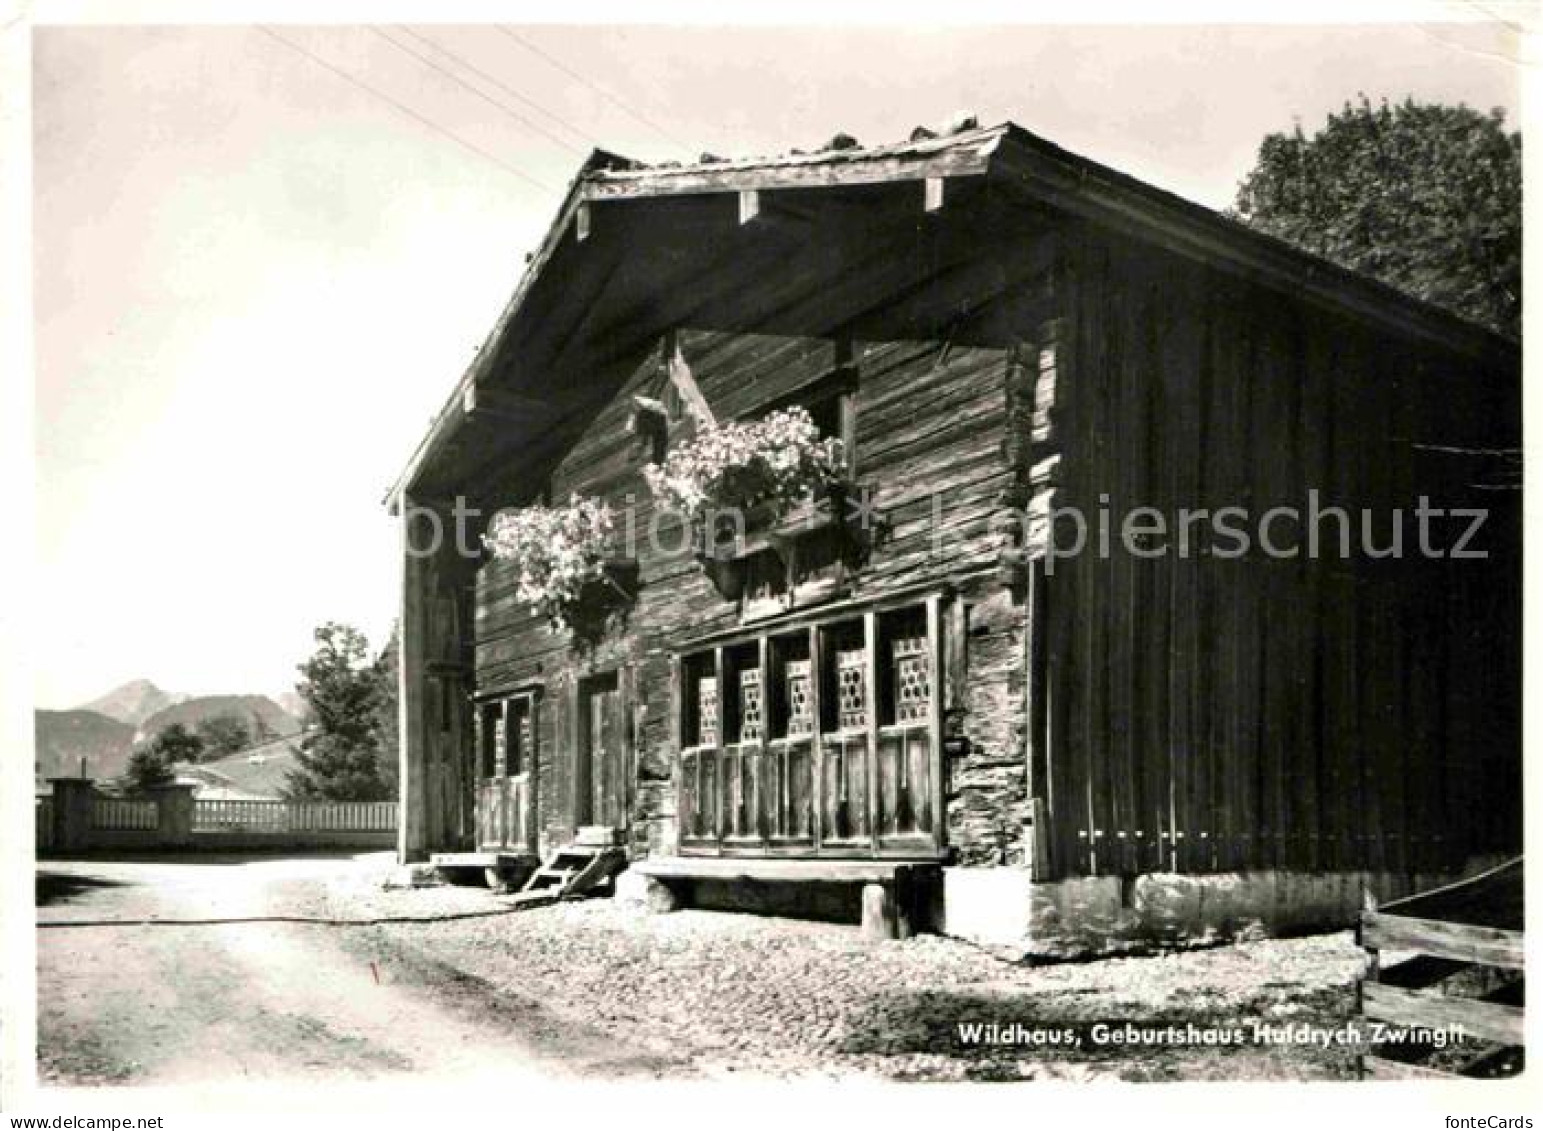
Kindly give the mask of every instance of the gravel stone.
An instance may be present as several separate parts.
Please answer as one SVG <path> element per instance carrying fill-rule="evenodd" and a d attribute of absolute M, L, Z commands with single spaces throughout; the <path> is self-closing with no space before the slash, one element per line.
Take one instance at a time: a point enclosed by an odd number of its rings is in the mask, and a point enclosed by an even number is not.
<path fill-rule="evenodd" d="M 1073 964 L 1034 966 L 1009 963 L 967 943 L 932 935 L 881 943 L 863 941 L 856 926 L 688 909 L 659 916 L 631 903 L 594 899 L 487 917 L 381 924 L 362 945 L 404 947 L 627 1040 L 689 1055 L 708 1074 L 765 1077 L 869 1077 L 912 1080 L 1011 1079 L 1327 1079 L 1353 1075 L 1355 1049 L 1249 1044 L 1232 1047 L 1112 1047 L 1090 1040 L 1095 1025 L 1248 1027 L 1256 1022 L 1344 1029 L 1353 1014 L 1355 982 L 1365 961 L 1349 932 Z M 363 876 L 333 884 L 322 897 L 331 915 L 390 919 L 475 914 L 504 908 L 489 891 L 454 887 L 387 891 Z M 961 1023 L 1019 1023 L 1040 1031 L 1068 1029 L 1083 1037 L 1082 1047 L 973 1044 L 961 1039 Z"/>

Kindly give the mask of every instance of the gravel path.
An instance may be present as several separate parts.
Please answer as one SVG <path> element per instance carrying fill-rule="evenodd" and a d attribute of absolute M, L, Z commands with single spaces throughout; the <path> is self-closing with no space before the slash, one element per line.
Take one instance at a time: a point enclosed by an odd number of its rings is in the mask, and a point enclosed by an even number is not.
<path fill-rule="evenodd" d="M 1317 1079 L 1349 1077 L 1355 1050 L 1245 1041 L 1229 1047 L 1198 1046 L 1195 1032 L 1307 1025 L 1318 1031 L 1343 1032 L 1350 1017 L 1362 958 L 1348 932 L 1159 956 L 1035 968 L 1011 965 L 964 943 L 932 936 L 876 945 L 862 942 L 855 927 L 693 910 L 661 916 L 608 900 L 589 900 L 491 918 L 371 927 L 348 932 L 343 943 L 362 956 L 421 954 L 505 993 L 534 998 L 553 1011 L 634 1044 L 681 1056 L 713 1076 L 868 1076 L 893 1079 Z M 360 873 L 330 883 L 322 901 L 333 914 L 422 915 L 501 906 L 488 892 L 463 887 L 381 892 L 377 878 Z M 1023 1024 L 1038 1039 L 1071 1042 L 1037 1047 L 965 1041 L 960 1025 Z M 1110 1042 L 1128 1024 L 1165 1044 L 1138 1046 Z"/>
<path fill-rule="evenodd" d="M 380 876 L 381 859 L 297 859 L 202 856 L 133 861 L 45 861 L 38 870 L 39 1073 L 46 1085 L 149 1084 L 220 1094 L 222 1088 L 254 1082 L 327 1083 L 393 1077 L 478 1080 L 508 1087 L 522 1079 L 678 1076 L 693 1071 L 690 1063 L 550 1012 L 525 994 L 501 993 L 425 951 L 386 947 L 362 954 L 349 935 L 368 929 L 274 920 L 313 913 L 331 901 L 325 893 L 353 891 L 366 875 Z M 452 890 L 417 892 L 409 913 L 485 908 L 489 901 Z"/>

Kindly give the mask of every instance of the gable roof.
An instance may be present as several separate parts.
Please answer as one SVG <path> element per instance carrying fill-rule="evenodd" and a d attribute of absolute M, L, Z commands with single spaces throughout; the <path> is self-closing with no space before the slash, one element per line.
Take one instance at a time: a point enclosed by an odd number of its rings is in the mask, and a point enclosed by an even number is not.
<path fill-rule="evenodd" d="M 1484 327 L 1247 226 L 1238 221 L 1060 147 L 1010 122 L 983 128 L 970 123 L 941 137 L 918 129 L 906 142 L 862 148 L 843 136 L 824 149 L 772 156 L 647 165 L 600 150 L 591 153 L 570 183 L 557 214 L 490 333 L 386 498 L 394 513 L 424 467 L 479 408 L 497 397 L 498 371 L 519 351 L 521 339 L 540 323 L 540 312 L 532 312 L 533 295 L 567 270 L 557 270 L 558 259 L 579 261 L 595 206 L 663 204 L 671 200 L 792 190 L 832 193 L 859 186 L 897 185 L 955 178 L 981 178 L 1022 202 L 1049 208 L 1128 235 L 1382 327 L 1461 353 L 1515 365 L 1517 344 Z"/>

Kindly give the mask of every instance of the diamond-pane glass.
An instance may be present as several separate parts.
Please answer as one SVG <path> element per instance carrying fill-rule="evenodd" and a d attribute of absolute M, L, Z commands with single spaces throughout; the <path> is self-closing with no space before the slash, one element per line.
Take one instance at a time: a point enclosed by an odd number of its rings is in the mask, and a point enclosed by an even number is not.
<path fill-rule="evenodd" d="M 719 743 L 718 722 L 718 685 L 716 677 L 702 677 L 698 682 L 699 746 L 715 746 Z"/>
<path fill-rule="evenodd" d="M 532 733 L 532 718 L 530 710 L 526 709 L 519 712 L 518 741 L 522 760 L 529 752 L 533 744 Z"/>
<path fill-rule="evenodd" d="M 807 660 L 788 661 L 786 668 L 788 721 L 786 732 L 790 735 L 808 735 L 813 729 L 811 682 L 811 662 Z"/>
<path fill-rule="evenodd" d="M 762 687 L 759 668 L 743 670 L 740 674 L 740 742 L 756 742 L 760 740 L 762 729 Z"/>
<path fill-rule="evenodd" d="M 929 720 L 932 699 L 931 674 L 927 658 L 925 638 L 904 638 L 895 641 L 893 650 L 895 661 L 895 698 L 896 718 L 898 722 L 919 722 Z"/>
<path fill-rule="evenodd" d="M 865 673 L 866 653 L 863 648 L 837 652 L 838 698 L 839 725 L 841 729 L 861 728 L 867 725 L 867 702 Z"/>

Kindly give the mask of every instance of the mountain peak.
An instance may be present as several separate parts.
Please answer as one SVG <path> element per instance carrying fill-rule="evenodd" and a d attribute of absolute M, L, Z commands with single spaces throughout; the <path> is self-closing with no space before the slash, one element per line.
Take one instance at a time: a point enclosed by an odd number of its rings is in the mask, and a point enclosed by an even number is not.
<path fill-rule="evenodd" d="M 81 706 L 77 709 L 93 711 L 132 726 L 137 726 L 152 715 L 186 699 L 188 695 L 163 691 L 149 679 L 139 678 L 128 682 Z"/>

